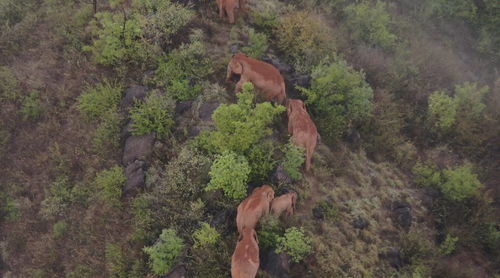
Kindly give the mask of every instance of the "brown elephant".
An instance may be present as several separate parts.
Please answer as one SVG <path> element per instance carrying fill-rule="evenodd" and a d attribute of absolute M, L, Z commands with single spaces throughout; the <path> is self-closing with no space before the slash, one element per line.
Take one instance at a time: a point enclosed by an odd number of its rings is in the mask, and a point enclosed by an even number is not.
<path fill-rule="evenodd" d="M 305 164 L 305 168 L 307 172 L 310 169 L 312 156 L 316 147 L 318 134 L 317 129 L 306 109 L 303 101 L 296 99 L 289 99 L 287 103 L 288 127 L 288 132 L 292 137 L 292 141 L 298 146 L 304 148 L 306 157 Z"/>
<path fill-rule="evenodd" d="M 222 18 L 224 17 L 224 13 L 226 13 L 229 19 L 229 23 L 233 24 L 235 23 L 234 14 L 234 9 L 236 6 L 236 0 L 217 0 L 217 2 L 219 10 L 219 17 Z M 239 0 L 239 7 L 240 11 L 244 11 L 245 9 L 245 0 Z"/>
<path fill-rule="evenodd" d="M 297 196 L 297 192 L 289 192 L 273 199 L 273 200 L 271 204 L 271 212 L 274 216 L 278 217 L 284 212 L 286 212 L 286 217 L 293 215 L 295 208 Z"/>
<path fill-rule="evenodd" d="M 254 229 L 249 228 L 245 227 L 240 234 L 237 242 L 236 247 L 231 259 L 231 272 L 232 278 L 254 278 L 258 272 L 259 264 L 259 249 L 257 235 Z"/>
<path fill-rule="evenodd" d="M 230 82 L 233 74 L 238 74 L 241 76 L 239 81 L 236 85 L 235 91 L 236 93 L 240 92 L 242 85 L 246 82 L 250 82 L 254 84 L 254 86 L 262 92 L 266 100 L 281 104 L 283 104 L 286 98 L 285 85 L 284 79 L 279 70 L 272 65 L 246 56 L 245 54 L 239 53 L 234 55 L 227 68 L 227 75 L 226 82 Z"/>
<path fill-rule="evenodd" d="M 271 201 L 274 199 L 274 191 L 271 186 L 267 185 L 263 185 L 254 189 L 251 195 L 241 202 L 237 209 L 237 213 L 236 222 L 238 231 L 241 233 L 244 227 L 254 229 L 261 217 L 265 216 L 269 213 Z"/>

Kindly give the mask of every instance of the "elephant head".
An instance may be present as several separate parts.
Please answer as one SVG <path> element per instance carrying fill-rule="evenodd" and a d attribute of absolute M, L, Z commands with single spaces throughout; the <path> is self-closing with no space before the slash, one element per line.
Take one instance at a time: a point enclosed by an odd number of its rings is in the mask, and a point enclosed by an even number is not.
<path fill-rule="evenodd" d="M 255 188 L 252 193 L 246 199 L 242 201 L 238 207 L 237 212 L 236 222 L 237 226 L 239 232 L 242 233 L 243 228 L 255 228 L 260 218 L 269 214 L 270 208 L 271 203 L 274 198 L 274 191 L 271 186 L 267 185 L 263 185 L 263 186 Z"/>
<path fill-rule="evenodd" d="M 277 197 L 274 199 L 271 205 L 271 210 L 272 214 L 278 217 L 284 212 L 286 212 L 286 215 L 289 216 L 293 214 L 295 210 L 297 196 L 297 192 L 290 192 Z"/>
<path fill-rule="evenodd" d="M 240 75 L 243 73 L 243 69 L 242 60 L 247 56 L 241 53 L 238 53 L 233 56 L 227 67 L 227 71 L 226 82 L 230 82 L 233 74 L 237 74 Z"/>
<path fill-rule="evenodd" d="M 303 110 L 301 111 L 306 111 L 305 105 L 303 101 L 298 99 L 288 99 L 286 104 L 287 108 L 287 115 L 289 118 L 291 114 L 298 111 Z"/>

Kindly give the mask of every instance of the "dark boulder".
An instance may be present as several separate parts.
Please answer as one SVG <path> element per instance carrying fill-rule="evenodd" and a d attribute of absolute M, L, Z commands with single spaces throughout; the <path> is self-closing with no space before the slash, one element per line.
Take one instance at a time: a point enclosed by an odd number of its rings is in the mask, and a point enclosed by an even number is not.
<path fill-rule="evenodd" d="M 146 95 L 147 89 L 147 87 L 138 85 L 133 85 L 125 90 L 125 95 L 122 99 L 120 103 L 121 108 L 123 109 L 127 109 L 135 103 L 136 101 L 144 99 Z"/>
<path fill-rule="evenodd" d="M 188 278 L 187 271 L 185 267 L 181 265 L 182 266 L 177 266 L 170 272 L 164 276 L 162 277 L 165 278 Z"/>
<path fill-rule="evenodd" d="M 191 100 L 189 101 L 179 101 L 176 105 L 175 111 L 176 115 L 182 115 L 192 107 L 193 101 Z"/>
<path fill-rule="evenodd" d="M 153 145 L 155 138 L 154 134 L 146 134 L 148 135 L 136 136 L 131 136 L 126 139 L 125 144 L 122 161 L 122 163 L 126 166 L 135 161 L 136 160 L 140 160 L 147 161 L 152 152 Z"/>
<path fill-rule="evenodd" d="M 270 250 L 272 251 L 267 252 L 265 256 L 261 262 L 261 266 L 263 270 L 277 278 L 287 278 L 291 277 L 290 274 L 290 257 L 284 253 L 276 254 L 274 250 Z"/>
<path fill-rule="evenodd" d="M 219 211 L 215 214 L 210 222 L 210 225 L 217 228 L 224 231 L 224 234 L 233 232 L 236 226 L 235 220 L 236 218 L 236 211 L 233 209 L 225 209 Z"/>
<path fill-rule="evenodd" d="M 353 222 L 352 224 L 354 228 L 360 229 L 364 229 L 368 227 L 369 226 L 369 222 L 364 218 L 362 217 L 357 217 Z"/>
<path fill-rule="evenodd" d="M 218 102 L 207 102 L 200 105 L 198 112 L 199 118 L 204 121 L 208 121 L 212 120 L 212 113 L 219 107 L 220 103 Z"/>
<path fill-rule="evenodd" d="M 125 170 L 126 181 L 124 189 L 125 194 L 134 193 L 132 192 L 137 192 L 144 187 L 145 183 L 145 174 L 144 170 L 145 162 L 139 160 L 135 160 L 135 161 L 127 166 Z"/>
<path fill-rule="evenodd" d="M 409 229 L 412 223 L 412 211 L 411 206 L 408 202 L 404 201 L 395 201 L 391 203 L 392 217 L 393 222 L 397 224 L 399 226 L 407 230 Z"/>
<path fill-rule="evenodd" d="M 277 57 L 275 56 L 269 57 L 271 56 L 267 56 L 262 59 L 262 60 L 274 66 L 283 74 L 291 73 L 292 71 L 292 67 L 288 64 Z"/>
<path fill-rule="evenodd" d="M 403 264 L 403 261 L 402 261 L 400 248 L 396 247 L 389 247 L 379 253 L 379 258 L 382 259 L 386 260 L 391 266 L 399 269 Z"/>
<path fill-rule="evenodd" d="M 277 166 L 275 171 L 274 172 L 271 177 L 271 181 L 274 183 L 281 184 L 289 184 L 293 181 L 292 180 L 284 168 L 284 166 L 280 164 L 280 165 Z"/>

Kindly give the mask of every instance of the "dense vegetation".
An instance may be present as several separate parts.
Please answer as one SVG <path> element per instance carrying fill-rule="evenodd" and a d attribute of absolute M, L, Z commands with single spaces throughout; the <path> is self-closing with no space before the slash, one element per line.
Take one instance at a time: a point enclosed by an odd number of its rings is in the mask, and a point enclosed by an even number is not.
<path fill-rule="evenodd" d="M 285 253 L 291 264 L 290 277 L 500 277 L 500 75 L 500 4 L 495 0 L 355 1 L 337 0 L 249 1 L 247 15 L 236 12 L 237 23 L 232 27 L 219 18 L 215 1 L 123 0 L 84 1 L 78 0 L 0 0 L 0 276 L 7 278 L 160 277 L 182 264 L 191 277 L 229 277 L 231 256 L 237 239 L 235 207 L 256 186 L 269 183 L 278 195 L 293 190 L 299 194 L 296 213 L 292 218 L 264 218 L 257 228 L 261 261 L 260 278 L 278 277 L 267 263 L 275 253 Z M 303 99 L 321 135 L 313 160 L 312 172 L 303 173 L 304 151 L 291 143 L 287 131 L 285 107 L 261 101 L 251 82 L 243 85 L 243 92 L 233 95 L 234 85 L 224 83 L 227 63 L 236 50 L 277 65 L 286 78 L 288 96 Z"/>

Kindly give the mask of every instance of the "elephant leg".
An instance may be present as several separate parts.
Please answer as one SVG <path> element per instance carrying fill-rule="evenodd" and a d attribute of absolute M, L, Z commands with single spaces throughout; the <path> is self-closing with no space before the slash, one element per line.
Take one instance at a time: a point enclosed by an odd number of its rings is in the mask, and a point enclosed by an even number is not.
<path fill-rule="evenodd" d="M 219 10 L 219 17 L 222 18 L 223 18 L 224 14 L 224 6 L 223 1 L 225 0 L 217 0 L 217 2 Z"/>
<path fill-rule="evenodd" d="M 235 23 L 234 14 L 234 8 L 232 9 L 227 9 L 226 11 L 228 15 L 229 19 L 229 23 L 233 24 Z"/>
<path fill-rule="evenodd" d="M 246 11 L 245 4 L 245 0 L 239 0 L 239 7 L 242 12 L 245 12 Z"/>
<path fill-rule="evenodd" d="M 249 82 L 249 80 L 248 79 L 243 77 L 243 74 L 240 79 L 236 85 L 235 89 L 235 93 L 239 93 L 241 90 L 244 83 Z"/>

